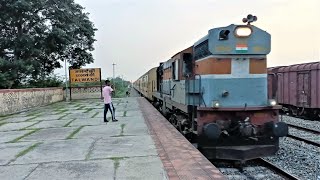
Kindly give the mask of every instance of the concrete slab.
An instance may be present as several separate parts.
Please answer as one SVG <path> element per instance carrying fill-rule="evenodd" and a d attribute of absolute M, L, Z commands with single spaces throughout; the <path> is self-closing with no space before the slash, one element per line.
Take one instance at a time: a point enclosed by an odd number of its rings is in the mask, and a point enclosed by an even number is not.
<path fill-rule="evenodd" d="M 76 119 L 74 118 L 79 119 L 89 119 L 95 114 L 91 112 L 87 112 L 89 113 L 81 113 L 79 114 L 75 113 L 69 114 L 66 116 L 61 119 Z"/>
<path fill-rule="evenodd" d="M 17 154 L 22 151 L 26 149 L 32 145 L 32 143 L 9 143 L 5 144 L 0 144 L 0 165 L 5 165 L 7 164 L 11 161 L 15 159 Z"/>
<path fill-rule="evenodd" d="M 124 159 L 119 162 L 119 167 L 117 170 L 116 174 L 117 180 L 128 180 L 126 179 L 135 180 L 161 180 L 168 179 L 165 171 L 161 161 L 158 156 L 148 156 L 146 157 L 138 157 L 128 158 Z"/>
<path fill-rule="evenodd" d="M 128 110 L 126 115 L 128 116 L 126 117 L 143 117 L 142 112 L 139 110 Z"/>
<path fill-rule="evenodd" d="M 92 139 L 92 138 L 96 139 L 101 138 L 107 138 L 111 136 L 115 136 L 119 135 L 121 131 L 121 127 L 119 123 L 115 122 L 116 123 L 110 122 L 108 124 L 104 124 L 100 126 L 87 126 L 81 129 L 81 131 L 74 136 L 74 138 L 81 139 L 88 138 Z"/>
<path fill-rule="evenodd" d="M 9 118 L 4 120 L 4 122 L 13 123 L 22 122 L 27 120 L 33 117 L 34 116 L 22 116 L 18 117 L 9 117 Z"/>
<path fill-rule="evenodd" d="M 32 134 L 21 139 L 20 141 L 38 141 L 55 140 L 63 140 L 67 138 L 71 133 L 77 129 L 76 127 L 64 127 L 62 128 L 56 128 L 42 129 Z"/>
<path fill-rule="evenodd" d="M 54 163 L 41 164 L 27 179 L 34 180 L 52 179 L 83 180 L 104 180 L 108 179 L 112 180 L 114 173 L 114 162 L 111 160 L 100 160 L 96 161 L 82 161 Z"/>
<path fill-rule="evenodd" d="M 86 125 L 93 126 L 99 125 L 103 125 L 107 124 L 103 122 L 103 118 L 89 118 L 87 119 L 77 119 L 70 124 L 69 126 L 73 127 L 76 126 L 78 126 L 76 127 Z"/>
<path fill-rule="evenodd" d="M 27 165 L 16 165 L 4 166 L 0 166 L 0 179 L 3 180 L 9 179 L 12 180 L 19 180 L 23 179 L 29 175 L 36 167 L 37 169 L 38 164 L 31 164 Z"/>
<path fill-rule="evenodd" d="M 48 179 L 56 179 L 116 179 L 133 179 L 167 179 L 164 169 L 156 148 L 155 143 L 149 134 L 147 126 L 144 119 L 138 102 L 136 98 L 128 98 L 124 99 L 114 99 L 113 101 L 116 108 L 116 115 L 119 122 L 103 123 L 103 102 L 100 100 L 84 100 L 67 103 L 64 102 L 50 106 L 36 108 L 37 110 L 15 116 L 19 122 L 28 114 L 34 114 L 34 112 L 40 112 L 40 116 L 26 123 L 36 123 L 39 119 L 43 121 L 29 128 L 44 128 L 20 140 L 27 141 L 13 144 L 4 143 L 8 139 L 12 140 L 30 131 L 16 131 L 0 132 L 0 175 L 0 179 Z M 39 142 L 42 142 L 36 148 L 20 157 L 15 159 L 16 154 Z M 74 135 L 73 139 L 65 140 L 66 137 L 79 127 L 85 125 L 78 133 Z M 61 127 L 73 120 L 68 127 Z M 18 177 L 9 175 L 14 172 Z M 6 163 L 12 162 L 8 165 L 1 166 Z M 126 117 L 122 117 L 126 110 Z M 86 112 L 90 108 L 93 110 Z M 59 113 L 59 109 L 64 110 Z M 107 116 L 110 117 L 110 111 Z M 1 173 L 7 171 L 10 173 Z M 81 105 L 82 109 L 78 110 Z M 95 118 L 91 117 L 95 114 Z"/>
<path fill-rule="evenodd" d="M 80 115 L 78 114 L 82 114 L 87 110 L 71 110 L 66 112 L 70 114 L 75 114 Z"/>
<path fill-rule="evenodd" d="M 0 127 L 0 131 L 9 131 L 22 129 L 29 126 L 34 124 L 35 123 L 37 122 L 21 122 L 19 123 L 8 123 L 1 126 Z"/>
<path fill-rule="evenodd" d="M 157 155 L 157 153 L 156 148 L 152 139 L 150 136 L 124 136 L 122 137 L 115 137 L 103 139 L 99 139 L 96 143 L 93 150 L 91 155 L 91 159 L 102 158 L 122 157 L 126 157 L 145 156 Z"/>
<path fill-rule="evenodd" d="M 50 121 L 43 121 L 30 127 L 31 128 L 49 128 L 62 127 L 67 124 L 67 123 L 71 121 L 72 120 L 54 120 Z"/>
<path fill-rule="evenodd" d="M 19 158 L 11 164 L 22 164 L 37 163 L 50 162 L 63 161 L 80 160 L 84 160 L 88 152 L 90 147 L 94 140 L 92 139 L 83 139 L 79 140 L 75 139 L 76 140 L 73 139 L 69 140 L 64 140 L 48 141 L 42 144 L 40 144 L 37 148 L 23 156 Z"/>
<path fill-rule="evenodd" d="M 143 122 L 128 122 L 124 123 L 126 124 L 124 128 L 124 133 L 122 134 L 127 135 L 149 135 L 149 133 L 147 125 Z"/>
<path fill-rule="evenodd" d="M 58 120 L 59 120 L 65 116 L 67 114 L 60 114 L 56 115 L 43 115 L 34 119 L 30 120 L 31 121 L 41 121 L 39 120 L 43 121 Z"/>
<path fill-rule="evenodd" d="M 14 131 L 0 132 L 0 143 L 3 143 L 11 141 L 21 136 L 22 136 L 27 133 L 31 131 L 29 130 L 25 130 L 23 131 Z"/>

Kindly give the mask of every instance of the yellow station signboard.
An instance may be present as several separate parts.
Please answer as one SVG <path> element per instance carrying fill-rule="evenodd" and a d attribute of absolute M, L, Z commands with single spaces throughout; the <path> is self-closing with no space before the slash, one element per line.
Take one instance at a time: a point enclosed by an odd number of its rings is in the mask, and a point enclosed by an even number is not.
<path fill-rule="evenodd" d="M 77 83 L 92 82 L 96 82 L 101 80 L 101 69 L 99 68 L 92 68 L 88 69 L 70 69 L 70 82 L 73 83 Z"/>

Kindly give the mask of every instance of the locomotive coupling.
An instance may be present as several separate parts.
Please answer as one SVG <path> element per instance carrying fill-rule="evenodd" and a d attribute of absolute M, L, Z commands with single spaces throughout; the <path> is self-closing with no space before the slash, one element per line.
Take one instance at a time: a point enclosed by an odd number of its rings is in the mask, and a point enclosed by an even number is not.
<path fill-rule="evenodd" d="M 210 124 L 206 124 L 203 128 L 204 133 L 209 139 L 214 140 L 218 139 L 220 137 L 221 131 L 221 130 L 218 124 L 214 123 L 208 123 Z"/>

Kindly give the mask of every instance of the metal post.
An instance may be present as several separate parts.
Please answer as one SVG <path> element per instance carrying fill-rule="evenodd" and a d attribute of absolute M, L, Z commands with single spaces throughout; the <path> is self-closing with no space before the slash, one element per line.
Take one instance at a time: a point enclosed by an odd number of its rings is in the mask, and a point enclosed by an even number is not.
<path fill-rule="evenodd" d="M 121 75 L 122 83 L 122 87 L 124 87 L 124 80 L 123 75 Z"/>
<path fill-rule="evenodd" d="M 68 94 L 68 84 L 67 71 L 67 61 L 65 58 L 65 81 L 66 91 L 65 89 L 66 93 L 66 102 L 67 100 L 68 96 L 67 98 Z"/>
<path fill-rule="evenodd" d="M 113 63 L 112 66 L 113 64 L 113 79 L 112 83 L 114 84 L 115 74 L 115 65 L 117 65 Z"/>

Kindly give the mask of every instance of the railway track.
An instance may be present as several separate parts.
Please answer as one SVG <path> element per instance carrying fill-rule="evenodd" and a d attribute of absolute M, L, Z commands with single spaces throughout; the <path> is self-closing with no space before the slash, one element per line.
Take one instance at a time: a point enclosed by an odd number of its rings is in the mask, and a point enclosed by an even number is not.
<path fill-rule="evenodd" d="M 269 161 L 262 158 L 259 158 L 255 160 L 257 163 L 261 164 L 269 169 L 270 169 L 276 173 L 282 176 L 283 178 L 293 180 L 299 180 L 299 178 L 291 174 L 275 165 L 270 162 Z"/>
<path fill-rule="evenodd" d="M 296 140 L 302 141 L 308 144 L 314 145 L 315 146 L 320 147 L 320 143 L 313 140 L 307 139 L 300 136 L 296 135 L 298 133 L 290 133 L 286 136 Z M 320 132 L 312 129 L 310 129 L 303 127 L 291 124 L 288 124 L 288 126 L 294 129 L 296 129 L 306 132 L 312 136 L 319 136 L 320 134 Z"/>
<path fill-rule="evenodd" d="M 260 158 L 248 161 L 244 164 L 240 164 L 235 161 L 219 160 L 218 161 L 212 160 L 210 161 L 229 179 L 253 180 L 256 179 L 283 179 L 298 180 L 299 178 L 292 174 L 280 168 L 276 165 L 264 159 Z"/>
<path fill-rule="evenodd" d="M 313 133 L 319 135 L 320 135 L 320 131 L 315 130 L 303 127 L 299 126 L 289 123 L 286 122 L 290 128 L 291 127 L 301 130 L 302 130 Z"/>
<path fill-rule="evenodd" d="M 309 140 L 293 135 L 289 134 L 286 136 L 296 140 L 302 141 L 308 144 L 314 145 L 315 146 L 320 147 L 320 143 L 319 143 Z"/>

